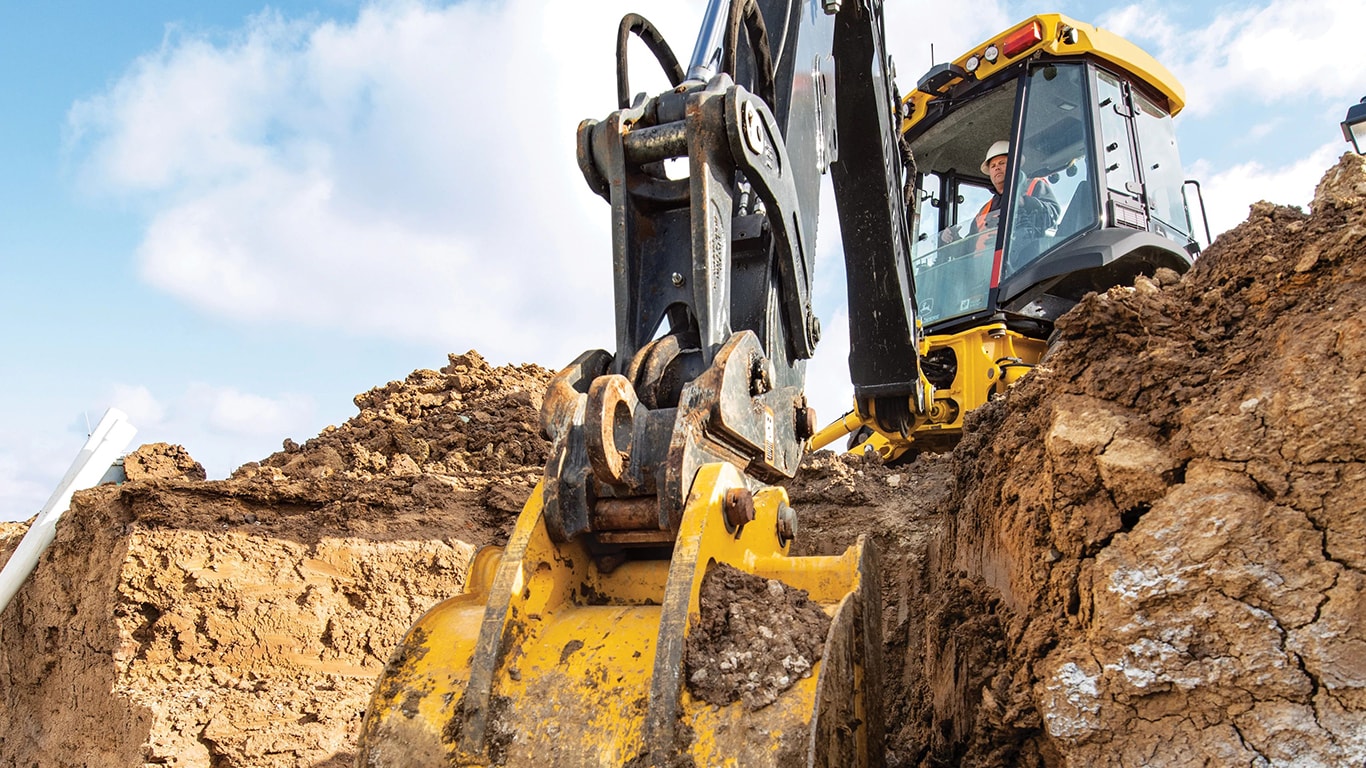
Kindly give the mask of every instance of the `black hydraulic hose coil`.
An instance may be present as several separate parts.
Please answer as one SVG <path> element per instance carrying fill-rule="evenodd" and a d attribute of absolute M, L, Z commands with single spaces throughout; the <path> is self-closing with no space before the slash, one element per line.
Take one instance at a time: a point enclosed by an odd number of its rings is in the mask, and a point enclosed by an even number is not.
<path fill-rule="evenodd" d="M 618 31 L 616 53 L 617 79 L 619 109 L 627 109 L 630 105 L 631 96 L 628 77 L 627 54 L 627 43 L 631 34 L 636 34 L 647 46 L 663 69 L 671 84 L 676 86 L 683 82 L 685 74 L 672 50 L 657 29 L 644 17 L 634 13 L 628 13 L 622 19 Z"/>
<path fill-rule="evenodd" d="M 776 108 L 776 90 L 774 66 L 764 19 L 756 0 L 736 0 L 731 3 L 722 51 L 721 69 L 735 77 L 738 52 L 740 27 L 743 22 L 754 58 L 756 73 L 756 94 L 768 104 L 771 110 Z"/>

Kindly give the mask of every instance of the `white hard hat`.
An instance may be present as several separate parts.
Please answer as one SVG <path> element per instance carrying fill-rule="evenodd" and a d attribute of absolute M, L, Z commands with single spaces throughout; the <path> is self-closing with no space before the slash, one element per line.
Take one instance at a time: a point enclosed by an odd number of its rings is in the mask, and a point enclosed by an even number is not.
<path fill-rule="evenodd" d="M 989 175 L 988 166 L 989 161 L 997 156 L 1008 155 L 1010 148 L 1009 142 L 1004 140 L 1000 140 L 993 143 L 987 152 L 986 156 L 980 167 L 981 172 L 985 175 Z"/>

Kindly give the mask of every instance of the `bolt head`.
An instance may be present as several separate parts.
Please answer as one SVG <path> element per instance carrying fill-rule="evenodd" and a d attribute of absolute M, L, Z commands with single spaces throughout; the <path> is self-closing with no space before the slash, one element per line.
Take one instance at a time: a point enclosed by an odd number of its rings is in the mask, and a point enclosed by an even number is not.
<path fill-rule="evenodd" d="M 723 510 L 728 529 L 739 529 L 749 522 L 753 521 L 755 514 L 754 498 L 751 492 L 744 488 L 732 488 L 726 491 L 723 501 Z"/>
<path fill-rule="evenodd" d="M 780 544 L 784 546 L 794 540 L 797 534 L 797 516 L 795 510 L 785 503 L 780 503 L 777 512 L 777 534 Z"/>
<path fill-rule="evenodd" d="M 769 392 L 772 388 L 772 375 L 768 361 L 761 357 L 756 357 L 751 361 L 750 380 L 750 396 L 758 396 Z"/>

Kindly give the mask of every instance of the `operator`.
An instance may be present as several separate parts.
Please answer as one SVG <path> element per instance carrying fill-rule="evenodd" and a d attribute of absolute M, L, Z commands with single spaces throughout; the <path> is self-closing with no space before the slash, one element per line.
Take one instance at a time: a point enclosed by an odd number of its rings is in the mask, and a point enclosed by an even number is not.
<path fill-rule="evenodd" d="M 1020 207 L 1016 215 L 1017 229 L 1023 229 L 1037 236 L 1042 236 L 1045 230 L 1057 224 L 1061 208 L 1049 183 L 1041 178 L 1032 178 L 1025 188 L 1024 195 L 1019 197 L 1015 204 Z M 999 140 L 990 145 L 980 170 L 989 177 L 995 192 L 973 220 L 971 232 L 975 233 L 995 226 L 1001 209 L 1010 145 L 1009 141 Z"/>

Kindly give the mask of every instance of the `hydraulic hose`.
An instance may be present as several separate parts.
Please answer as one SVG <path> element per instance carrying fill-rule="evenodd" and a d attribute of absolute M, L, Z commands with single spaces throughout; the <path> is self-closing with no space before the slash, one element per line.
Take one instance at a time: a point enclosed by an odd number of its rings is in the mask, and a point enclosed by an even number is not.
<path fill-rule="evenodd" d="M 627 109 L 630 105 L 631 95 L 628 76 L 628 61 L 627 44 L 631 34 L 637 35 L 646 45 L 653 54 L 673 86 L 679 85 L 684 80 L 684 72 L 672 50 L 657 29 L 644 17 L 634 13 L 628 13 L 622 19 L 618 30 L 616 54 L 618 97 L 619 109 Z"/>
<path fill-rule="evenodd" d="M 755 0 L 739 0 L 730 4 L 722 51 L 721 69 L 735 78 L 739 46 L 739 32 L 743 23 L 753 55 L 756 72 L 755 93 L 767 103 L 770 109 L 776 109 L 776 90 L 774 65 L 763 15 Z"/>

